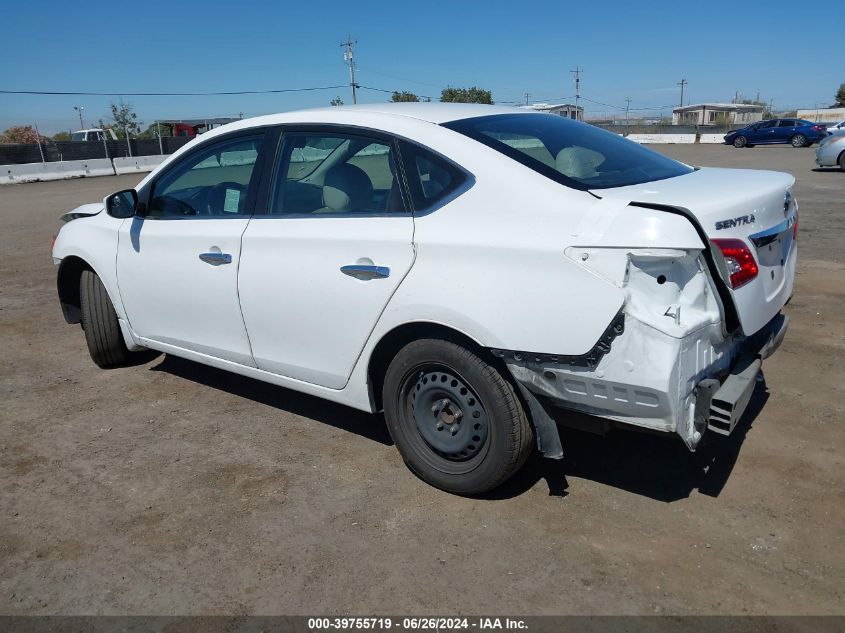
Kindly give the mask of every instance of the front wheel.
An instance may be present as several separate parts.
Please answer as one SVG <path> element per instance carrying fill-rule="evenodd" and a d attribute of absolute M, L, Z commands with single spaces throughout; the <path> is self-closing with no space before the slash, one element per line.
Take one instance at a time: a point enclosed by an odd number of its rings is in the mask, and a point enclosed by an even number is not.
<path fill-rule="evenodd" d="M 474 353 L 454 343 L 438 339 L 422 339 L 408 344 L 397 353 L 387 370 L 383 390 L 385 417 L 390 434 L 408 467 L 425 481 L 441 489 L 461 495 L 480 494 L 496 488 L 515 473 L 527 459 L 533 443 L 533 433 L 527 416 L 512 384 L 505 379 L 498 370 Z"/>
<path fill-rule="evenodd" d="M 734 147 L 738 148 L 742 148 L 746 146 L 747 144 L 747 138 L 743 136 L 739 136 L 734 139 L 733 143 Z"/>
<path fill-rule="evenodd" d="M 124 341 L 116 313 L 106 290 L 101 280 L 93 271 L 83 270 L 80 280 L 81 321 L 90 355 L 93 361 L 101 368 L 112 368 L 126 363 L 129 357 L 129 352 Z"/>
<path fill-rule="evenodd" d="M 801 134 L 796 134 L 791 138 L 790 142 L 793 147 L 797 148 L 801 148 L 807 146 L 807 141 L 805 136 Z"/>
<path fill-rule="evenodd" d="M 839 166 L 842 171 L 845 171 L 845 151 L 844 151 L 839 155 L 838 160 L 838 162 Z"/>

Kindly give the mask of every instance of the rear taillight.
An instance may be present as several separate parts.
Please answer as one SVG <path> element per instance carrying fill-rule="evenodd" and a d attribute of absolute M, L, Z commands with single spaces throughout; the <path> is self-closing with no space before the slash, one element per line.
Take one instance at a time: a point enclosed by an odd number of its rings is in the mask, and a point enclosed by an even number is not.
<path fill-rule="evenodd" d="M 798 230 L 798 212 L 796 208 L 792 230 L 793 236 L 793 240 L 797 240 Z"/>
<path fill-rule="evenodd" d="M 811 127 L 811 130 L 817 132 L 826 131 L 826 126 L 815 125 Z"/>
<path fill-rule="evenodd" d="M 712 241 L 720 250 L 724 258 L 728 270 L 731 288 L 736 289 L 758 276 L 758 267 L 751 251 L 743 241 L 738 239 L 713 239 Z"/>

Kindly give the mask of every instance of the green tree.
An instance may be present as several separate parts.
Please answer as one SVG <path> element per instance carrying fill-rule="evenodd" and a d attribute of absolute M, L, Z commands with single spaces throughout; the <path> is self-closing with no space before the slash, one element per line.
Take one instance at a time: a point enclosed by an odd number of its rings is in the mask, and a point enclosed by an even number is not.
<path fill-rule="evenodd" d="M 71 141 L 71 135 L 68 131 L 63 131 L 55 134 L 50 138 L 54 141 Z"/>
<path fill-rule="evenodd" d="M 834 107 L 845 107 L 845 83 L 841 83 L 836 93 L 835 98 L 835 103 Z"/>
<path fill-rule="evenodd" d="M 160 132 L 161 137 L 169 137 L 173 134 L 170 125 L 152 123 L 144 130 L 140 132 L 135 137 L 142 140 L 157 139 Z"/>
<path fill-rule="evenodd" d="M 394 91 L 391 96 L 391 102 L 419 102 L 420 98 L 416 94 L 406 91 Z"/>
<path fill-rule="evenodd" d="M 337 96 L 331 100 L 330 103 L 331 106 L 340 106 L 344 105 L 344 103 L 342 99 L 338 96 Z"/>
<path fill-rule="evenodd" d="M 134 108 L 132 103 L 125 103 L 121 100 L 116 105 L 113 101 L 110 105 L 111 116 L 107 121 L 100 119 L 99 124 L 101 128 L 111 128 L 119 139 L 124 139 L 128 130 L 130 136 L 136 135 L 141 131 Z"/>
<path fill-rule="evenodd" d="M 450 86 L 442 90 L 440 101 L 443 102 L 469 103 L 493 104 L 492 95 L 491 91 L 481 89 L 475 86 L 468 88 L 459 88 Z"/>
<path fill-rule="evenodd" d="M 31 125 L 25 126 L 13 126 L 4 131 L 0 136 L 0 143 L 13 144 L 33 144 L 47 141 L 46 137 L 40 136 Z"/>

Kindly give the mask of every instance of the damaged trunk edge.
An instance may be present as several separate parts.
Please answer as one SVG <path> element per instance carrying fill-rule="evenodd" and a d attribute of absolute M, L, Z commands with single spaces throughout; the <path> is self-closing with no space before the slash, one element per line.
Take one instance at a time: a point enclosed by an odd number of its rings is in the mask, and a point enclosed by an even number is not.
<path fill-rule="evenodd" d="M 568 247 L 564 254 L 602 279 L 622 289 L 625 303 L 590 351 L 576 357 L 511 350 L 492 349 L 493 354 L 502 358 L 519 385 L 532 414 L 538 435 L 538 449 L 549 458 L 563 457 L 554 419 L 567 424 L 565 409 L 652 431 L 677 434 L 693 452 L 707 429 L 728 435 L 750 399 L 760 366 L 759 353 L 748 354 L 746 340 L 739 326 L 735 308 L 710 249 L 712 244 L 694 217 L 684 209 L 631 201 L 630 206 L 676 214 L 690 222 L 702 240 L 700 248 Z M 781 316 L 766 329 L 756 349 L 766 345 L 774 348 L 782 339 L 787 320 Z M 609 424 L 596 420 L 594 431 L 603 432 Z M 716 425 L 710 423 L 715 411 Z"/>

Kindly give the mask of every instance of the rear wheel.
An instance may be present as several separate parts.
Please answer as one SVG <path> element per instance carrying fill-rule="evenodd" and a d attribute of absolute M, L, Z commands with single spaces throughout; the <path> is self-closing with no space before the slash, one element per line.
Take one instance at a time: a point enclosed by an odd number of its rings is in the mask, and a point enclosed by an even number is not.
<path fill-rule="evenodd" d="M 385 377 L 383 399 L 387 426 L 398 449 L 409 468 L 427 482 L 439 488 L 462 495 L 480 494 L 499 486 L 521 467 L 530 453 L 533 433 L 528 418 L 512 385 L 491 365 L 474 353 L 454 343 L 438 339 L 424 339 L 408 344 L 398 352 L 389 366 Z"/>
<path fill-rule="evenodd" d="M 109 368 L 118 366 L 127 362 L 129 354 L 121 332 L 116 313 L 101 279 L 93 271 L 83 270 L 80 281 L 81 321 L 91 358 L 100 368 Z"/>
<path fill-rule="evenodd" d="M 747 138 L 744 136 L 738 136 L 734 139 L 733 143 L 734 147 L 738 148 L 742 148 L 746 146 L 747 144 Z"/>
<path fill-rule="evenodd" d="M 845 151 L 844 151 L 839 155 L 838 160 L 838 162 L 839 166 L 842 171 L 845 171 Z"/>
<path fill-rule="evenodd" d="M 806 137 L 802 134 L 796 134 L 791 138 L 790 142 L 793 147 L 799 148 L 806 147 L 807 143 Z"/>

